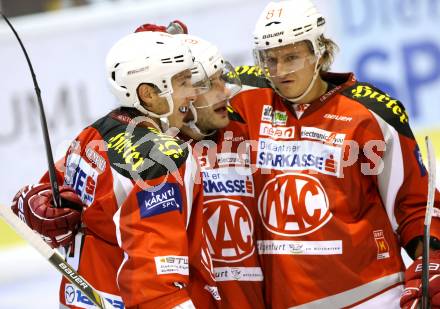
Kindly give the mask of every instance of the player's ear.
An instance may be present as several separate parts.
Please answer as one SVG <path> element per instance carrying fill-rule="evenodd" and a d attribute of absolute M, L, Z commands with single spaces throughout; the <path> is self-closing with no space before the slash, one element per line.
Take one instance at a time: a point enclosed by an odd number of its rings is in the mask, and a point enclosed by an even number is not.
<path fill-rule="evenodd" d="M 158 94 L 156 90 L 151 85 L 145 84 L 140 84 L 137 90 L 138 97 L 140 101 L 140 102 L 144 103 L 145 107 L 150 108 L 154 105 L 154 103 L 158 98 Z"/>

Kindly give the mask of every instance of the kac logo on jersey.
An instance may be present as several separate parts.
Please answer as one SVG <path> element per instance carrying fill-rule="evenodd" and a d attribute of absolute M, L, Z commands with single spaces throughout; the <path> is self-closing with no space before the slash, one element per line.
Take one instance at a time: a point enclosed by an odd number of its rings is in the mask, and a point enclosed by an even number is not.
<path fill-rule="evenodd" d="M 267 182 L 264 187 L 258 199 L 258 208 L 263 224 L 267 230 L 278 235 L 287 236 L 299 236 L 309 234 L 319 229 L 329 221 L 332 215 L 329 209 L 329 203 L 327 195 L 324 188 L 317 178 L 304 174 L 289 173 L 279 175 Z"/>
<path fill-rule="evenodd" d="M 204 204 L 204 216 L 208 224 L 205 233 L 209 245 L 211 256 L 214 261 L 231 262 L 235 262 L 243 260 L 252 255 L 255 250 L 255 245 L 253 237 L 254 229 L 254 223 L 251 215 L 248 209 L 241 201 L 224 198 L 206 201 Z"/>
<path fill-rule="evenodd" d="M 182 199 L 180 191 L 178 184 L 172 183 L 165 183 L 161 185 L 137 193 L 138 206 L 140 206 L 141 218 L 145 218 L 164 213 L 176 210 L 182 211 Z"/>

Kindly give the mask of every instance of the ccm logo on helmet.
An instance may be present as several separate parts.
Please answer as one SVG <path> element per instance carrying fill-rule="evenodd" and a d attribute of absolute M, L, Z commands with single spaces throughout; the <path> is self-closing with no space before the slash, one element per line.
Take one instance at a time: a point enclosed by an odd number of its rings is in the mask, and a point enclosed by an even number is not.
<path fill-rule="evenodd" d="M 208 227 L 205 232 L 211 253 L 212 259 L 216 261 L 229 262 L 235 262 L 243 260 L 253 254 L 255 247 L 253 238 L 254 224 L 250 212 L 242 202 L 235 200 L 223 198 L 211 200 L 204 203 L 204 215 L 208 223 Z"/>
<path fill-rule="evenodd" d="M 328 197 L 323 186 L 317 178 L 303 174 L 289 173 L 280 175 L 266 183 L 260 195 L 258 202 L 258 208 L 263 224 L 267 230 L 279 235 L 288 236 L 298 236 L 310 234 L 325 225 L 330 219 L 332 215 L 329 209 Z"/>

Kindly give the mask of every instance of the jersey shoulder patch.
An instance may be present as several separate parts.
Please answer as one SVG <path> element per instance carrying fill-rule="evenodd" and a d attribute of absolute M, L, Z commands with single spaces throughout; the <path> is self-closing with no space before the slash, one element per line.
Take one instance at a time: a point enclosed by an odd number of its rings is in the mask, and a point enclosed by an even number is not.
<path fill-rule="evenodd" d="M 246 90 L 254 88 L 271 88 L 270 84 L 263 74 L 260 68 L 256 66 L 237 66 L 235 70 L 240 79 L 243 86 L 243 90 Z"/>
<path fill-rule="evenodd" d="M 413 139 L 414 137 L 409 125 L 409 118 L 404 106 L 400 101 L 391 97 L 384 92 L 368 83 L 357 82 L 353 86 L 349 87 L 342 92 L 342 94 L 360 103 L 378 115 L 400 133 Z"/>
<path fill-rule="evenodd" d="M 188 146 L 182 141 L 165 134 L 154 128 L 136 127 L 132 128 L 111 118 L 107 117 L 103 120 L 97 122 L 93 125 L 100 133 L 107 145 L 107 155 L 111 165 L 116 171 L 132 180 L 148 180 L 158 178 L 176 170 L 185 162 L 189 154 Z"/>

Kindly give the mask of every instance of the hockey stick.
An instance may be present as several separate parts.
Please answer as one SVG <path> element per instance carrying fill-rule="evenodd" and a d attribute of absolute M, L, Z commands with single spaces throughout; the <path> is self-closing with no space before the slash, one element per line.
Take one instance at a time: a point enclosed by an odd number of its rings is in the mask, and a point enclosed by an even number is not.
<path fill-rule="evenodd" d="M 104 298 L 84 279 L 65 261 L 63 256 L 56 250 L 52 248 L 42 240 L 38 234 L 34 232 L 23 222 L 15 215 L 9 207 L 0 206 L 0 215 L 15 231 L 18 234 L 32 246 L 47 260 L 68 280 L 83 293 L 97 306 L 102 309 L 114 309 L 114 307 Z"/>
<path fill-rule="evenodd" d="M 50 142 L 45 114 L 41 96 L 41 92 L 37 82 L 35 74 L 30 60 L 26 50 L 18 34 L 6 16 L 0 11 L 1 16 L 5 19 L 6 22 L 13 32 L 18 41 L 25 56 L 31 73 L 34 86 L 37 98 L 40 113 L 40 117 L 41 127 L 43 132 L 44 142 L 46 150 L 46 154 L 48 163 L 48 169 L 50 180 L 53 196 L 54 207 L 56 208 L 61 207 L 61 200 L 60 196 L 59 189 L 56 177 L 56 172 Z"/>
<path fill-rule="evenodd" d="M 427 202 L 424 226 L 423 245 L 422 270 L 422 293 L 421 308 L 426 309 L 430 308 L 429 296 L 428 292 L 429 284 L 429 255 L 430 229 L 431 221 L 434 205 L 434 197 L 436 186 L 436 161 L 435 152 L 431 141 L 427 135 L 425 139 L 427 149 L 428 165 L 429 170 L 428 179 L 428 191 Z"/>

